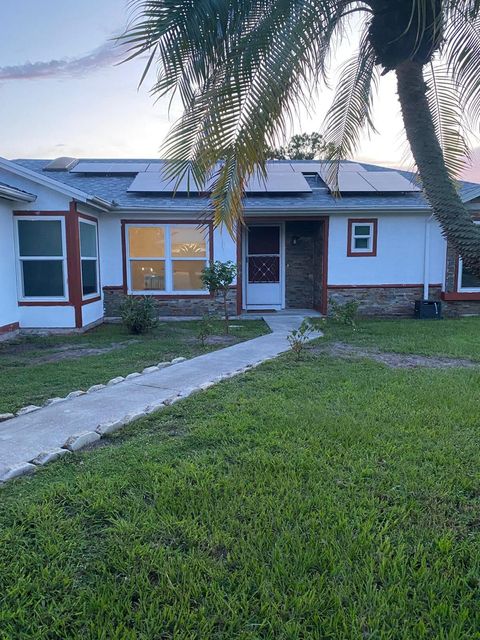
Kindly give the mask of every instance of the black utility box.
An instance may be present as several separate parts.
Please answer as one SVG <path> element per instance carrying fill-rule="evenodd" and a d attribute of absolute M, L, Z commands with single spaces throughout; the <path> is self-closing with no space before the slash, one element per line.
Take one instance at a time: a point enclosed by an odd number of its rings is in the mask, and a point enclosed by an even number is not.
<path fill-rule="evenodd" d="M 422 319 L 442 319 L 442 306 L 441 302 L 437 301 L 423 300 L 416 300 L 415 305 L 414 312 L 415 318 Z"/>

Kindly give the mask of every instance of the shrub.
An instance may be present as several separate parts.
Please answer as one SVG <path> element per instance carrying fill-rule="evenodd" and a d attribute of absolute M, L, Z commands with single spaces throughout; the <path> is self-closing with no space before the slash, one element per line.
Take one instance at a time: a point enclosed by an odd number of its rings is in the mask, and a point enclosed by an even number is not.
<path fill-rule="evenodd" d="M 294 329 L 287 335 L 287 339 L 290 345 L 291 350 L 294 354 L 297 360 L 300 359 L 311 334 L 314 328 L 309 321 L 304 321 L 299 329 Z"/>
<path fill-rule="evenodd" d="M 224 262 L 218 261 L 214 261 L 202 271 L 202 280 L 207 289 L 215 296 L 221 295 L 223 300 L 225 325 L 225 333 L 229 332 L 228 296 L 229 288 L 233 283 L 237 273 L 237 266 L 231 261 Z"/>
<path fill-rule="evenodd" d="M 356 330 L 356 321 L 358 314 L 359 302 L 352 300 L 343 304 L 336 302 L 334 299 L 330 299 L 331 315 L 334 321 L 344 325 L 349 326 Z"/>
<path fill-rule="evenodd" d="M 147 296 L 141 297 L 133 297 L 129 296 L 124 299 L 120 310 L 123 325 L 127 328 L 130 333 L 135 334 L 144 334 L 149 332 L 154 329 L 157 324 L 157 314 L 155 302 L 152 298 Z"/>
<path fill-rule="evenodd" d="M 203 347 L 205 347 L 206 341 L 207 338 L 214 333 L 214 321 L 211 315 L 205 314 L 200 321 L 198 329 L 197 337 Z"/>

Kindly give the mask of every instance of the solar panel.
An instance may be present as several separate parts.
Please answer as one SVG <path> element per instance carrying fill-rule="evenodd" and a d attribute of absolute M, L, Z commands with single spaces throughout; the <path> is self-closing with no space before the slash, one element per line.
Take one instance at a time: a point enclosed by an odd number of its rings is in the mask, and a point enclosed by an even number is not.
<path fill-rule="evenodd" d="M 362 172 L 360 175 L 379 192 L 417 192 L 421 190 L 415 183 L 409 180 L 397 172 L 393 171 L 377 172 L 371 171 L 373 172 Z"/>
<path fill-rule="evenodd" d="M 188 179 L 187 177 L 182 178 L 179 183 L 177 178 L 166 178 L 156 171 L 145 171 L 137 174 L 137 175 L 127 190 L 127 192 L 158 193 L 172 193 L 175 191 L 181 193 L 198 193 L 198 188 L 193 178 Z"/>
<path fill-rule="evenodd" d="M 303 162 L 292 162 L 291 166 L 294 172 L 299 173 L 319 173 L 325 165 L 318 161 L 307 161 Z"/>
<path fill-rule="evenodd" d="M 311 192 L 311 188 L 301 173 L 296 173 L 292 171 L 288 172 L 267 171 L 267 175 L 265 179 L 261 175 L 255 174 L 250 177 L 246 186 L 245 191 L 248 193 L 297 193 Z"/>
<path fill-rule="evenodd" d="M 351 162 L 340 162 L 339 165 L 339 169 L 340 171 L 349 172 L 353 171 L 354 172 L 364 172 L 365 170 L 363 166 L 357 163 Z"/>
<path fill-rule="evenodd" d="M 299 162 L 297 161 L 290 164 L 295 172 L 306 173 L 313 173 L 317 172 L 321 175 L 328 171 L 331 163 L 324 161 L 309 161 Z M 339 162 L 339 171 L 343 171 L 348 172 L 352 171 L 357 172 L 361 172 L 365 170 L 360 164 L 352 162 Z"/>
<path fill-rule="evenodd" d="M 266 164 L 267 172 L 274 172 L 289 173 L 294 171 L 293 167 L 289 162 L 277 161 L 268 161 Z"/>
<path fill-rule="evenodd" d="M 120 162 L 116 163 L 102 162 L 96 162 L 80 161 L 70 171 L 71 173 L 75 173 L 114 174 L 133 174 L 145 171 L 148 167 L 148 163 L 140 162 Z"/>
<path fill-rule="evenodd" d="M 376 189 L 368 182 L 363 178 L 361 174 L 357 172 L 345 171 L 340 170 L 338 174 L 338 182 L 337 186 L 330 178 L 326 172 L 323 173 L 322 177 L 327 183 L 329 187 L 332 191 L 337 190 L 341 193 L 361 193 L 376 192 Z"/>

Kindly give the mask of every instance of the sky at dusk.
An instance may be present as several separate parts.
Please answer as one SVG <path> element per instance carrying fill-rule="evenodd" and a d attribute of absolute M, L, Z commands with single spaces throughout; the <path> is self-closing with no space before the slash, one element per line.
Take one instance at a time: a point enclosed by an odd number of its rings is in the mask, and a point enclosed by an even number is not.
<path fill-rule="evenodd" d="M 0 35 L 0 155 L 11 159 L 23 157 L 47 158 L 65 155 L 77 157 L 159 157 L 161 143 L 172 123 L 181 114 L 180 105 L 175 102 L 170 108 L 167 99 L 155 103 L 148 91 L 154 77 L 139 90 L 138 83 L 146 61 L 138 59 L 124 64 L 118 64 L 124 55 L 112 39 L 123 31 L 129 19 L 127 0 L 3 0 L 1 8 Z M 357 159 L 395 166 L 410 165 L 395 91 L 395 79 L 391 73 L 382 79 L 380 92 L 376 101 L 375 118 L 378 134 L 363 140 Z M 317 108 L 313 114 L 302 113 L 292 132 L 320 130 L 323 117 L 332 97 L 331 91 L 325 89 L 317 101 Z M 332 85 L 338 68 L 355 50 L 355 42 L 344 42 L 337 52 L 331 70 Z M 474 168 L 466 176 L 480 181 L 480 156 L 476 155 Z"/>

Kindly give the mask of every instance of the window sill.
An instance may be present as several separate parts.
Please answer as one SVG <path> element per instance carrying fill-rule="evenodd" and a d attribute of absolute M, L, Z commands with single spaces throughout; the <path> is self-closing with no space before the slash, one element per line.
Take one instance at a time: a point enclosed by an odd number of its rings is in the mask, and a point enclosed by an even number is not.
<path fill-rule="evenodd" d="M 364 252 L 352 251 L 347 252 L 347 257 L 376 257 L 376 252 L 372 251 Z"/>
<path fill-rule="evenodd" d="M 46 298 L 42 299 L 27 299 L 18 301 L 18 306 L 73 306 L 71 302 L 65 299 L 59 299 Z"/>
<path fill-rule="evenodd" d="M 480 290 L 475 292 L 469 291 L 471 292 L 464 292 L 460 291 L 456 292 L 442 292 L 441 298 L 446 301 L 458 301 L 467 300 L 476 301 L 480 301 Z"/>
<path fill-rule="evenodd" d="M 156 291 L 152 292 L 142 291 L 127 291 L 127 295 L 136 296 L 148 296 L 160 299 L 174 299 L 197 298 L 203 298 L 214 297 L 208 291 L 194 292 L 160 292 Z"/>
<path fill-rule="evenodd" d="M 98 293 L 91 296 L 85 297 L 82 300 L 82 306 L 92 303 L 96 302 L 101 301 L 102 297 Z"/>

